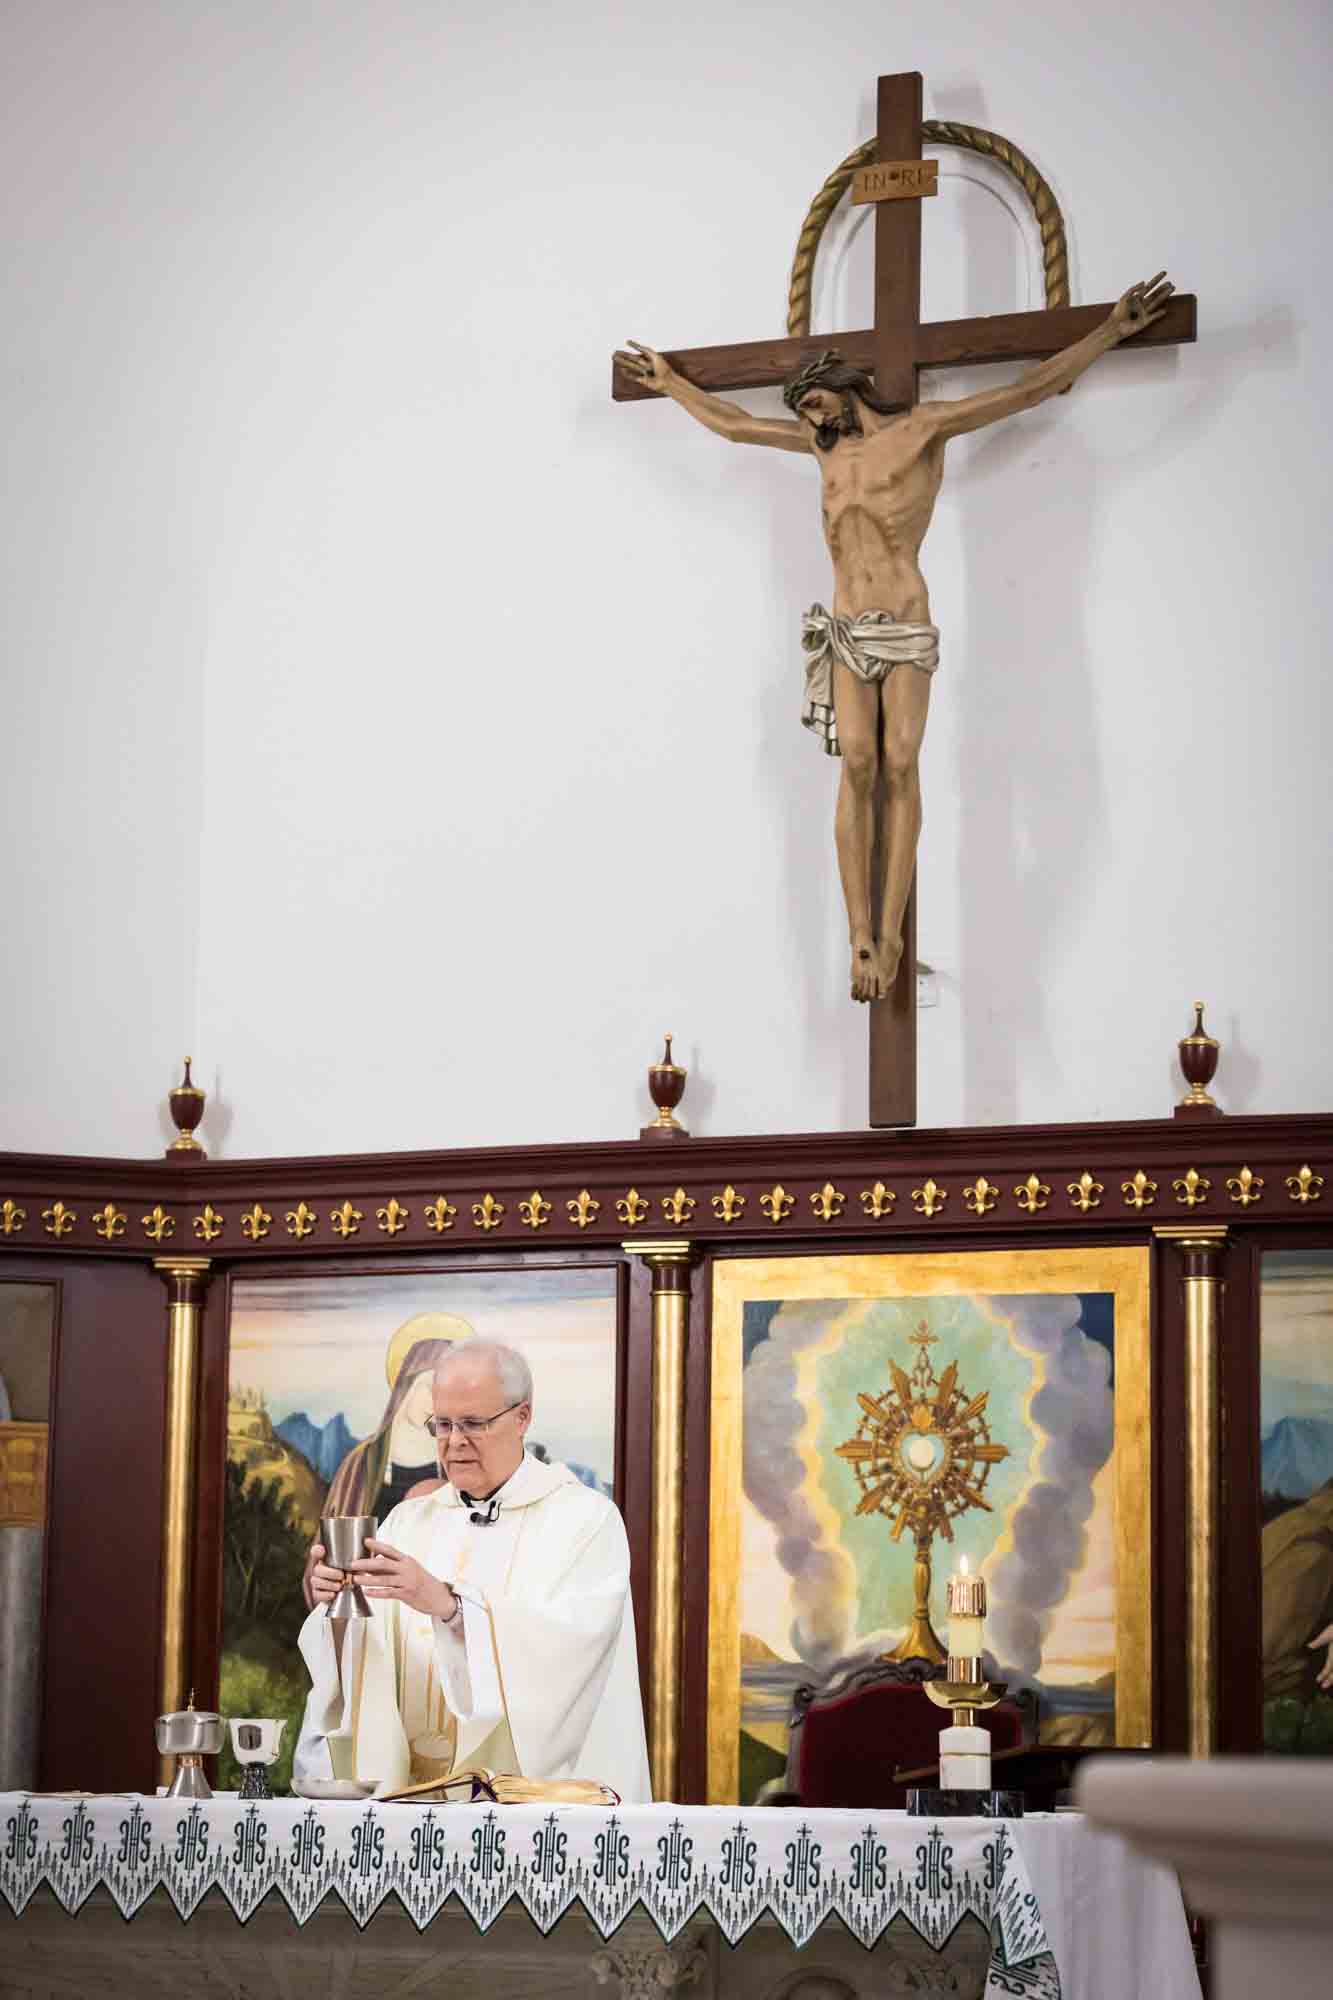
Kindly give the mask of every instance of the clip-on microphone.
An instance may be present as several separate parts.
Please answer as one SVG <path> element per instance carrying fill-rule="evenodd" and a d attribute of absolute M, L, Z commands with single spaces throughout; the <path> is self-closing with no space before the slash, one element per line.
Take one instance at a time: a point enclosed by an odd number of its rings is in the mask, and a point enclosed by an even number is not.
<path fill-rule="evenodd" d="M 494 1494 L 487 1500 L 478 1500 L 460 1488 L 459 1497 L 461 1502 L 469 1511 L 469 1518 L 472 1523 L 478 1525 L 494 1525 L 498 1518 L 501 1504 L 499 1494 Z"/>

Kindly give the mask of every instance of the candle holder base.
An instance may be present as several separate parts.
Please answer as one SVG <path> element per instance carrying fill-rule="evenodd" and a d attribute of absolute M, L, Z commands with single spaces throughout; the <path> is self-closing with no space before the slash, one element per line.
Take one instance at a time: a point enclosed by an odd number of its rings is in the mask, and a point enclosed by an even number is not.
<path fill-rule="evenodd" d="M 1011 1789 L 917 1788 L 907 1791 L 907 1815 L 938 1818 L 953 1817 L 975 1817 L 1015 1818 L 1024 1816 L 1024 1794 L 1020 1791 Z"/>

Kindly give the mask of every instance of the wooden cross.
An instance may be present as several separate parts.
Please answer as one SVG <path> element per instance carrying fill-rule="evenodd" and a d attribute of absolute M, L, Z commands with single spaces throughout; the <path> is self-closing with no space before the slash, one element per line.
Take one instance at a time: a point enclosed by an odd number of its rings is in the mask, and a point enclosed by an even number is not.
<path fill-rule="evenodd" d="M 844 358 L 873 372 L 878 390 L 891 403 L 906 408 L 917 401 L 918 370 L 1047 359 L 1094 330 L 1112 309 L 1109 303 L 922 324 L 920 316 L 921 207 L 919 197 L 877 201 L 875 236 L 875 326 L 856 332 L 796 337 L 667 352 L 669 364 L 699 387 L 712 392 L 777 385 L 834 341 Z M 914 884 L 904 924 L 904 950 L 892 995 L 870 1005 L 870 1125 L 907 1126 L 916 1122 L 916 897 Z M 911 71 L 878 79 L 877 160 L 904 166 L 922 158 L 923 78 Z M 1136 347 L 1182 344 L 1196 338 L 1196 299 L 1177 293 L 1158 322 L 1133 338 Z M 613 374 L 613 399 L 628 402 L 657 394 L 616 369 Z"/>

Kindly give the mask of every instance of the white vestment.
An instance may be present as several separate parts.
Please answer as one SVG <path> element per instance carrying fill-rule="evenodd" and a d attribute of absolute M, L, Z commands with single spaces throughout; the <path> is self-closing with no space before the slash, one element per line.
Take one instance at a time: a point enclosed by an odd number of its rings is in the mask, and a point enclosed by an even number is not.
<path fill-rule="evenodd" d="M 651 1800 L 624 1526 L 617 1508 L 564 1467 L 527 1456 L 500 1491 L 498 1519 L 475 1524 L 451 1484 L 391 1509 L 378 1536 L 450 1585 L 462 1603 L 461 1613 L 447 1624 L 392 1599 L 374 1599 L 371 1619 L 347 1621 L 340 1672 L 324 1606 L 313 1609 L 301 1630 L 300 1649 L 313 1681 L 292 1768 L 295 1781 L 354 1778 L 383 1792 L 474 1764 L 535 1779 L 585 1778 L 608 1784 L 626 1803 Z"/>

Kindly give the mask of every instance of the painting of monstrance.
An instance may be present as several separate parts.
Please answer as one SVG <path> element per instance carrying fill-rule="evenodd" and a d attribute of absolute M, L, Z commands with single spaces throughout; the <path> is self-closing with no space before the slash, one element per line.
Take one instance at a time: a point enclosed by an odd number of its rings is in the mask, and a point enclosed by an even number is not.
<path fill-rule="evenodd" d="M 988 1583 L 987 1653 L 996 1676 L 1027 1695 L 1042 1741 L 1090 1746 L 1147 1742 L 1151 1728 L 1148 1305 L 1147 1253 L 1133 1249 L 977 1253 L 958 1257 L 844 1256 L 729 1260 L 714 1273 L 709 1745 L 709 1797 L 748 1800 L 786 1768 L 789 1717 L 798 1688 L 822 1687 L 878 1659 L 942 1661 L 946 1579 L 965 1565 Z"/>

